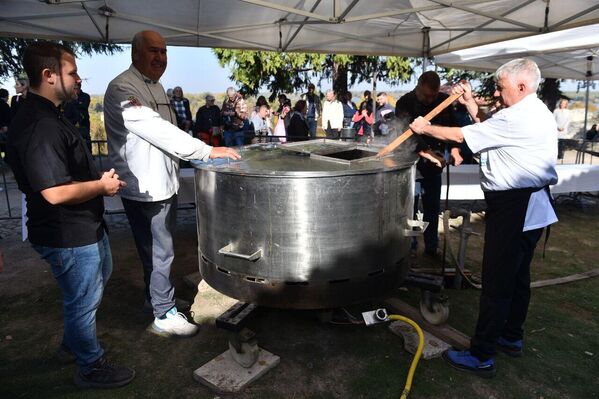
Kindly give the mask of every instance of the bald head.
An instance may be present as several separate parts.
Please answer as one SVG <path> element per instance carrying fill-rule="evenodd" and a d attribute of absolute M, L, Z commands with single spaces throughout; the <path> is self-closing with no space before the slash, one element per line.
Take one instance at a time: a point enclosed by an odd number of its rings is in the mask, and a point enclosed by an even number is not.
<path fill-rule="evenodd" d="M 132 41 L 132 63 L 143 75 L 153 80 L 158 81 L 166 69 L 167 63 L 167 55 L 166 42 L 158 32 L 148 30 L 139 32 L 135 35 Z"/>

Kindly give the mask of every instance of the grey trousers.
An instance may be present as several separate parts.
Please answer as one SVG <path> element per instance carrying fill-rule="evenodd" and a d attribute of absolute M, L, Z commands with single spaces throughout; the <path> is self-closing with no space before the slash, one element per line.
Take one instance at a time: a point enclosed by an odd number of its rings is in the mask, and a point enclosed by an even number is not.
<path fill-rule="evenodd" d="M 170 280 L 170 271 L 174 256 L 173 235 L 176 227 L 177 207 L 177 195 L 166 200 L 157 202 L 143 202 L 122 198 L 123 205 L 133 233 L 135 242 L 143 267 L 146 297 L 152 304 L 154 316 L 160 318 L 175 306 L 174 295 L 174 288 Z"/>

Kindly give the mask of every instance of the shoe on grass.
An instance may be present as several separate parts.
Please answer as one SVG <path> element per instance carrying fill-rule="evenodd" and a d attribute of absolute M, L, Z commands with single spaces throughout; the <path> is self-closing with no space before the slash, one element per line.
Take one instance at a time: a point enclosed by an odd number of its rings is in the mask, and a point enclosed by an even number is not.
<path fill-rule="evenodd" d="M 179 298 L 175 298 L 175 307 L 180 310 L 185 312 L 191 309 L 191 303 L 188 301 Z M 153 307 L 151 303 L 147 298 L 144 302 L 143 309 L 144 313 L 152 314 L 153 312 Z"/>
<path fill-rule="evenodd" d="M 179 312 L 178 312 L 176 307 L 174 307 L 161 318 L 155 318 L 150 327 L 150 331 L 159 335 L 168 337 L 170 336 L 189 337 L 195 335 L 199 329 L 197 325 L 191 323 L 187 320 L 186 316 Z"/>
<path fill-rule="evenodd" d="M 121 387 L 132 381 L 135 376 L 135 372 L 133 369 L 111 363 L 107 360 L 104 355 L 92 364 L 92 370 L 86 374 L 81 373 L 80 371 L 76 374 L 74 379 L 75 385 L 81 388 L 96 388 L 105 389 Z"/>
<path fill-rule="evenodd" d="M 497 348 L 506 354 L 511 357 L 521 357 L 523 354 L 523 340 L 510 341 L 500 336 L 497 343 Z"/>
<path fill-rule="evenodd" d="M 459 370 L 469 372 L 484 378 L 490 378 L 494 377 L 496 373 L 496 369 L 494 361 L 494 357 L 484 361 L 480 360 L 468 351 L 447 350 L 442 355 L 445 360 L 453 367 Z"/>

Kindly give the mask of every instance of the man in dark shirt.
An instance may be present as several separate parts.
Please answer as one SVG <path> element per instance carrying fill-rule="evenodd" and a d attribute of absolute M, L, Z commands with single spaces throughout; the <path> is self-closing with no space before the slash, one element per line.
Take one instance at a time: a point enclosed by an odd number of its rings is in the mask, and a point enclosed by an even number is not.
<path fill-rule="evenodd" d="M 417 164 L 417 169 L 421 177 L 417 179 L 421 186 L 421 192 L 423 211 L 423 219 L 430 224 L 424 233 L 425 255 L 437 256 L 438 242 L 438 223 L 440 210 L 441 180 L 442 169 L 428 159 L 421 157 Z M 439 92 L 440 84 L 439 76 L 434 71 L 426 71 L 419 78 L 416 88 L 403 96 L 397 101 L 395 111 L 396 117 L 408 124 L 420 116 L 424 116 L 445 100 L 449 95 Z M 446 151 L 446 144 L 429 136 L 413 136 L 410 140 L 424 140 L 428 150 L 443 156 Z M 431 123 L 447 126 L 457 126 L 457 122 L 450 108 L 446 108 L 433 119 Z M 450 144 L 450 150 L 454 165 L 459 165 L 462 161 L 457 144 Z M 415 213 L 419 202 L 415 201 Z"/>
<path fill-rule="evenodd" d="M 194 128 L 195 136 L 207 144 L 214 146 L 220 146 L 220 128 L 222 125 L 221 114 L 221 110 L 215 103 L 215 97 L 209 93 L 205 98 L 206 100 L 206 104 L 198 109 L 196 116 L 196 122 Z"/>
<path fill-rule="evenodd" d="M 73 98 L 75 86 L 80 83 L 74 56 L 71 50 L 59 44 L 38 41 L 25 50 L 23 63 L 31 84 L 31 90 L 12 122 L 8 134 L 8 161 L 13 170 L 19 189 L 26 195 L 29 239 L 33 247 L 50 265 L 54 277 L 63 291 L 64 333 L 60 351 L 63 359 L 68 355 L 75 358 L 79 369 L 74 378 L 76 386 L 88 388 L 110 388 L 126 385 L 134 378 L 135 372 L 129 368 L 112 364 L 107 361 L 96 334 L 96 312 L 102 299 L 103 291 L 112 271 L 112 257 L 103 219 L 103 195 L 114 196 L 123 184 L 113 170 L 99 174 L 87 149 L 76 128 L 62 116 L 58 105 Z"/>

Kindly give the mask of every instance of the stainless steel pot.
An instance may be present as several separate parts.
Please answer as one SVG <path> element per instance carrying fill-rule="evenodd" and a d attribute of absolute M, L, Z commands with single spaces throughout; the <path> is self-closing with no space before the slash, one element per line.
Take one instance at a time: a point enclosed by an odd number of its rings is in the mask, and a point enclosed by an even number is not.
<path fill-rule="evenodd" d="M 413 208 L 415 154 L 393 154 L 382 159 L 375 156 L 379 148 L 325 140 L 315 140 L 301 143 L 255 145 L 241 148 L 242 161 L 195 162 L 196 196 L 201 276 L 215 289 L 238 300 L 271 307 L 307 309 L 336 307 L 384 296 L 401 284 L 407 272 Z"/>

